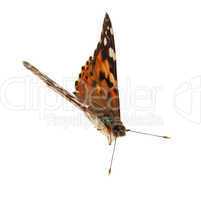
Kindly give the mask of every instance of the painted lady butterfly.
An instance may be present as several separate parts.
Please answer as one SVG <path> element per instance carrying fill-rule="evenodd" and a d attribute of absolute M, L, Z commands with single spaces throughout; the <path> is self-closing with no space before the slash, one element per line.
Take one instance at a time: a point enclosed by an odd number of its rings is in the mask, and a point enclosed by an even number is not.
<path fill-rule="evenodd" d="M 129 129 L 126 129 L 121 120 L 120 113 L 120 107 L 118 87 L 117 79 L 116 58 L 115 50 L 114 35 L 111 22 L 107 12 L 104 19 L 100 42 L 98 44 L 93 56 L 89 58 L 85 65 L 81 67 L 81 72 L 78 79 L 75 83 L 75 92 L 72 94 L 68 92 L 47 76 L 39 71 L 37 68 L 25 61 L 23 63 L 26 68 L 30 70 L 47 84 L 51 88 L 72 103 L 82 110 L 86 115 L 95 125 L 97 129 L 106 135 L 110 145 L 114 139 L 114 146 L 110 165 L 109 169 L 109 173 L 111 172 L 111 168 L 114 154 L 115 150 L 116 142 L 117 137 L 124 136 Z M 166 136 L 162 136 L 146 133 L 135 131 L 131 131 L 133 132 L 165 138 L 170 138 Z"/>

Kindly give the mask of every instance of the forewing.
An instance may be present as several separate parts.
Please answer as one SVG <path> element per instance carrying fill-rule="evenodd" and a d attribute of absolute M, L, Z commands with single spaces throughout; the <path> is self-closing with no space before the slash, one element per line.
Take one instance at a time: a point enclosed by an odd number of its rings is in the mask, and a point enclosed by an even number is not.
<path fill-rule="evenodd" d="M 81 73 L 79 74 L 79 78 L 75 83 L 76 92 L 74 93 L 78 99 L 85 104 L 89 105 L 96 113 L 103 113 L 112 112 L 116 116 L 120 118 L 119 98 L 117 81 L 116 60 L 115 47 L 113 31 L 111 22 L 107 13 L 104 19 L 103 25 L 100 42 L 99 42 L 92 58 L 91 56 L 86 63 L 82 68 Z"/>

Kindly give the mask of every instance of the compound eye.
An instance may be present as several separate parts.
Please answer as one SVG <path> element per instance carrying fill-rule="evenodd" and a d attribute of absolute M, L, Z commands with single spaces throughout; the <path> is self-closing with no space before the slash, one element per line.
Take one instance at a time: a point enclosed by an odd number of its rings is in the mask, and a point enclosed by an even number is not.
<path fill-rule="evenodd" d="M 121 125 L 115 125 L 113 128 L 113 133 L 117 135 L 118 136 L 124 136 L 125 134 L 125 127 Z"/>
<path fill-rule="evenodd" d="M 115 125 L 113 128 L 113 129 L 114 132 L 118 132 L 122 130 L 122 127 L 119 125 Z"/>

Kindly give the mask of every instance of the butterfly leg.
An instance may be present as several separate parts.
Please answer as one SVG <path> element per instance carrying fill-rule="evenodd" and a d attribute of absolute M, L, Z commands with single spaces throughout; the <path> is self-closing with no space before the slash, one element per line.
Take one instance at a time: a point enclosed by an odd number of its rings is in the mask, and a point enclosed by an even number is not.
<path fill-rule="evenodd" d="M 111 134 L 107 136 L 109 146 L 110 144 L 111 146 L 112 140 L 112 139 Z"/>
<path fill-rule="evenodd" d="M 35 67 L 29 63 L 25 61 L 24 60 L 23 65 L 34 74 L 39 77 L 42 81 L 46 83 L 48 87 L 49 87 L 56 92 L 72 103 L 78 107 L 82 110 L 85 111 L 87 110 L 87 106 L 84 105 L 77 100 L 75 96 L 74 96 L 63 88 L 58 84 L 51 79 L 46 75 L 41 72 Z"/>

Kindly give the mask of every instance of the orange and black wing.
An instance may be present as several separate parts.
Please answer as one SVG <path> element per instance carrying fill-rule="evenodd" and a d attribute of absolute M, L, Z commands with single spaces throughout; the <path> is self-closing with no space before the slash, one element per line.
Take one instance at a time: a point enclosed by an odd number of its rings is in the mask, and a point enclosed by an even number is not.
<path fill-rule="evenodd" d="M 118 88 L 117 81 L 116 58 L 115 50 L 114 35 L 111 22 L 107 12 L 104 19 L 103 25 L 100 42 L 99 42 L 92 58 L 91 56 L 86 63 L 82 68 L 81 72 L 79 75 L 79 79 L 75 82 L 75 86 L 76 90 L 74 93 L 79 100 L 81 102 L 87 105 L 92 106 L 105 111 L 111 110 L 116 116 L 120 118 L 120 112 Z"/>

